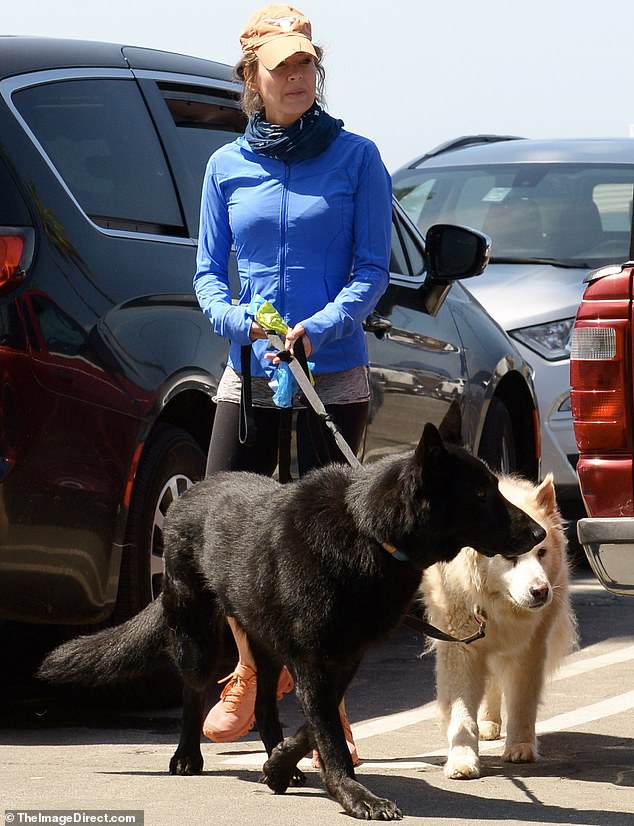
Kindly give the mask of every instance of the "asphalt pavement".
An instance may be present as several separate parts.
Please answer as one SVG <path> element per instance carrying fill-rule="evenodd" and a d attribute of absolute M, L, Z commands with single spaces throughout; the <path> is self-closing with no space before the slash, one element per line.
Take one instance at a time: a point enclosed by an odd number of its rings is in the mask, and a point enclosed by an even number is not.
<path fill-rule="evenodd" d="M 503 741 L 481 744 L 483 776 L 475 781 L 447 781 L 442 772 L 446 743 L 435 716 L 433 656 L 420 656 L 425 639 L 406 627 L 366 658 L 347 695 L 347 706 L 362 761 L 357 778 L 378 795 L 396 800 L 405 815 L 404 823 L 451 826 L 471 824 L 553 824 L 569 826 L 632 826 L 634 822 L 634 600 L 614 597 L 602 589 L 585 566 L 574 577 L 573 599 L 581 634 L 581 645 L 547 687 L 539 715 L 541 759 L 533 764 L 513 765 L 502 762 Z M 303 761 L 308 784 L 277 796 L 258 781 L 265 757 L 256 731 L 234 744 L 204 743 L 205 773 L 196 777 L 170 777 L 166 769 L 178 738 L 180 709 L 112 709 L 90 698 L 46 697 L 22 680 L 12 687 L 13 673 L 4 674 L 0 727 L 1 764 L 0 803 L 9 823 L 67 823 L 110 822 L 129 811 L 147 826 L 230 824 L 234 826 L 326 826 L 348 822 L 338 803 L 326 794 L 319 772 Z M 282 699 L 281 716 L 288 732 L 302 721 L 294 695 Z"/>

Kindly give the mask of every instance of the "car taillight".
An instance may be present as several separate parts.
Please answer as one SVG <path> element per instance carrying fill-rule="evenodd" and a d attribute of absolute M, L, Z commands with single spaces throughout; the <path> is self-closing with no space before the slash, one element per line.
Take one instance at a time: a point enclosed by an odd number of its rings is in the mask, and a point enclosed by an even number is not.
<path fill-rule="evenodd" d="M 616 276 L 606 278 L 603 284 L 598 282 L 588 288 L 579 309 L 571 337 L 570 366 L 571 402 L 576 440 L 580 453 L 596 453 L 604 451 L 629 451 L 632 437 L 630 432 L 629 333 L 630 320 L 629 279 L 623 271 Z"/>
<path fill-rule="evenodd" d="M 34 233 L 32 228 L 26 227 L 0 227 L 0 296 L 8 293 L 22 282 L 27 274 L 32 261 Z"/>

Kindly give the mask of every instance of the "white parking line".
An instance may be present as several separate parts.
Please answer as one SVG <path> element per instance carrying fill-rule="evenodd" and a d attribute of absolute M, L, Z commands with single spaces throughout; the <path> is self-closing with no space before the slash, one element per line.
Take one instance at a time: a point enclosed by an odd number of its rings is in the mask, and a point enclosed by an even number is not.
<path fill-rule="evenodd" d="M 553 681 L 583 674 L 596 669 L 628 661 L 634 659 L 634 645 L 629 645 L 594 657 L 567 662 L 559 669 L 552 679 Z"/>
<path fill-rule="evenodd" d="M 561 714 L 544 721 L 537 723 L 536 729 L 538 734 L 557 731 L 578 726 L 615 715 L 634 708 L 634 691 L 630 691 L 587 706 L 581 707 L 570 712 Z"/>
<path fill-rule="evenodd" d="M 564 713 L 537 723 L 536 730 L 537 734 L 551 733 L 574 728 L 578 726 L 619 714 L 634 708 L 634 691 L 630 691 L 587 706 L 577 708 L 570 712 Z M 503 740 L 496 741 L 484 741 L 479 744 L 479 753 L 488 752 L 503 748 Z M 446 747 L 424 754 L 420 760 L 425 760 L 429 758 L 446 756 Z"/>
<path fill-rule="evenodd" d="M 382 734 L 434 718 L 436 714 L 436 703 L 432 702 L 411 710 L 373 719 L 352 725 L 353 734 L 356 741 L 378 734 Z M 551 682 L 587 673 L 597 669 L 621 663 L 634 659 L 634 644 L 585 659 L 576 660 L 563 665 L 554 676 Z"/>
<path fill-rule="evenodd" d="M 553 732 L 571 728 L 621 713 L 634 708 L 634 690 L 554 717 L 538 723 L 537 728 L 538 733 Z M 417 708 L 368 720 L 352 725 L 353 736 L 357 742 L 370 737 L 391 732 L 436 718 L 436 702 L 431 702 Z M 630 645 L 602 654 L 566 663 L 550 681 L 556 681 L 583 674 L 605 667 L 629 661 L 634 659 L 634 645 Z M 385 763 L 378 761 L 365 761 L 367 767 L 413 769 L 428 766 L 427 759 L 446 755 L 446 747 L 410 760 Z M 266 757 L 263 751 L 234 756 L 229 759 L 220 761 L 224 764 L 247 766 L 260 766 Z M 480 743 L 480 751 L 484 752 L 503 747 L 502 740 Z M 300 765 L 308 765 L 308 761 L 301 761 Z"/>

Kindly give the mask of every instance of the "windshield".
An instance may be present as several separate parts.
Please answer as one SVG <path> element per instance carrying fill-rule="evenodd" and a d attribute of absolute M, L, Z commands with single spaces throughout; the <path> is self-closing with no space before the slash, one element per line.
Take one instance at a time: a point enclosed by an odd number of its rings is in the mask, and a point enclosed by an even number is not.
<path fill-rule="evenodd" d="M 413 222 L 425 233 L 431 225 L 438 223 L 462 224 L 487 233 L 492 239 L 492 260 L 516 261 L 547 260 L 564 265 L 593 267 L 612 262 L 620 263 L 629 258 L 632 205 L 634 185 L 634 165 L 531 164 L 497 165 L 410 169 L 397 173 L 394 178 L 394 194 Z"/>

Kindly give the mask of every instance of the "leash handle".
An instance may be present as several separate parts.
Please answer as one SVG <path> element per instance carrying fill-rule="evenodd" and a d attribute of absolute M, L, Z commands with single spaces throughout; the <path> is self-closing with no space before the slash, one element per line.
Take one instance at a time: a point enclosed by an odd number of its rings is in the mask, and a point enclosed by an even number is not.
<path fill-rule="evenodd" d="M 293 354 L 290 354 L 291 358 L 295 357 L 301 366 L 306 375 L 309 376 L 309 369 L 302 337 L 298 337 L 293 344 Z"/>

